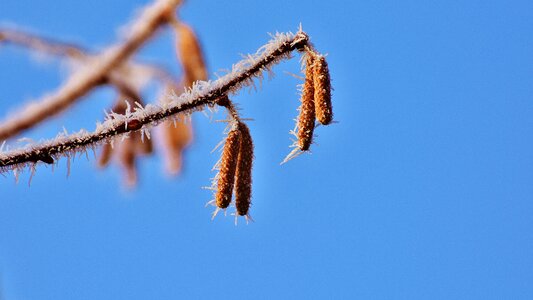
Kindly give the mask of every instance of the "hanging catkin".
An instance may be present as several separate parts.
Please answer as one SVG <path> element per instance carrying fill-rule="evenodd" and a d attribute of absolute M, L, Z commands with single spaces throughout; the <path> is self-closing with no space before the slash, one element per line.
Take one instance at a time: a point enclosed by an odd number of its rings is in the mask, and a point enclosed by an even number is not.
<path fill-rule="evenodd" d="M 315 107 L 316 115 L 317 119 L 321 124 L 326 125 L 330 124 L 333 118 L 332 106 L 331 101 L 331 86 L 328 65 L 326 61 L 324 56 L 320 55 L 315 59 L 314 68 L 314 95 Z"/>
<path fill-rule="evenodd" d="M 99 167 L 103 167 L 107 166 L 111 158 L 112 154 L 112 150 L 110 142 L 106 142 L 102 147 L 98 161 L 98 165 Z"/>
<path fill-rule="evenodd" d="M 301 98 L 300 112 L 298 117 L 297 128 L 298 148 L 302 151 L 308 150 L 312 142 L 313 134 L 315 123 L 314 78 L 314 59 L 312 55 L 306 54 L 305 81 L 302 89 Z"/>
<path fill-rule="evenodd" d="M 251 201 L 252 175 L 252 167 L 254 155 L 254 146 L 248 127 L 243 123 L 239 122 L 238 127 L 241 134 L 240 149 L 238 158 L 235 182 L 235 203 L 237 215 L 242 216 L 247 216 Z"/>
<path fill-rule="evenodd" d="M 207 80 L 207 73 L 202 53 L 200 44 L 194 32 L 191 27 L 181 22 L 175 25 L 176 32 L 178 36 L 177 51 L 178 56 L 182 64 L 184 71 L 184 83 L 186 87 L 191 87 L 192 83 L 198 80 Z"/>
<path fill-rule="evenodd" d="M 231 203 L 234 184 L 240 145 L 241 135 L 237 124 L 235 125 L 228 134 L 225 142 L 219 167 L 220 168 L 218 176 L 217 188 L 217 192 L 215 196 L 216 204 L 217 207 L 223 209 L 227 208 Z"/>

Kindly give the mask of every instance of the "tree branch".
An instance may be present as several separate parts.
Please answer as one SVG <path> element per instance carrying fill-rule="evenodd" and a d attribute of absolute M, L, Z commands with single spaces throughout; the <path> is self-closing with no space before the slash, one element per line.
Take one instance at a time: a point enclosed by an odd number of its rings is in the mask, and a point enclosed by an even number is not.
<path fill-rule="evenodd" d="M 35 51 L 58 56 L 66 56 L 75 59 L 85 59 L 88 51 L 79 46 L 63 42 L 42 37 L 18 30 L 14 30 L 5 28 L 0 28 L 0 42 L 8 44 L 11 44 L 35 50 Z"/>
<path fill-rule="evenodd" d="M 251 55 L 247 58 L 234 65 L 230 73 L 212 82 L 199 81 L 189 90 L 179 96 L 174 95 L 172 100 L 161 107 L 150 105 L 138 109 L 134 112 L 128 112 L 124 115 L 111 113 L 103 124 L 99 124 L 94 132 L 88 133 L 84 130 L 69 136 L 59 136 L 55 139 L 36 145 L 0 154 L 0 171 L 17 170 L 29 165 L 34 165 L 38 162 L 52 163 L 63 156 L 69 156 L 81 151 L 86 151 L 88 147 L 94 147 L 99 143 L 105 142 L 111 138 L 120 135 L 139 130 L 144 131 L 150 127 L 158 124 L 168 118 L 176 117 L 178 113 L 190 113 L 194 111 L 203 109 L 206 105 L 215 105 L 217 100 L 224 96 L 235 92 L 245 86 L 253 84 L 253 79 L 259 77 L 273 65 L 285 58 L 290 58 L 293 50 L 301 50 L 306 46 L 310 46 L 309 39 L 306 33 L 301 31 L 296 34 L 279 34 L 267 44 L 261 47 L 255 55 Z"/>

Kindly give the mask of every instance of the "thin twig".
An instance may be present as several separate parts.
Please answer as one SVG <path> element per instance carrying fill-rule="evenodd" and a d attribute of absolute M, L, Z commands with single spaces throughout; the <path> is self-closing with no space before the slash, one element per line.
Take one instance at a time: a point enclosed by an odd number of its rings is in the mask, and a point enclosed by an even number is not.
<path fill-rule="evenodd" d="M 21 47 L 32 49 L 38 52 L 58 56 L 66 56 L 75 59 L 85 59 L 89 50 L 77 45 L 42 37 L 19 30 L 4 28 L 0 28 L 0 35 L 1 37 L 0 42 L 8 44 L 12 44 Z"/>
<path fill-rule="evenodd" d="M 54 93 L 46 97 L 37 104 L 29 105 L 21 112 L 17 116 L 7 120 L 2 124 L 0 124 L 0 140 L 6 139 L 26 129 L 30 128 L 34 125 L 62 111 L 77 99 L 84 96 L 93 88 L 101 84 L 105 77 L 109 72 L 123 63 L 151 37 L 160 26 L 167 23 L 169 14 L 174 10 L 181 1 L 179 0 L 159 0 L 152 5 L 147 7 L 139 18 L 130 28 L 130 34 L 124 41 L 106 50 L 91 63 L 83 67 L 69 78 L 65 84 Z"/>
<path fill-rule="evenodd" d="M 309 43 L 309 39 L 306 33 L 301 31 L 296 34 L 279 34 L 271 41 L 259 49 L 256 55 L 249 57 L 234 65 L 232 72 L 212 82 L 199 81 L 189 90 L 162 107 L 149 105 L 128 115 L 114 115 L 109 118 L 92 133 L 88 133 L 84 131 L 68 136 L 61 136 L 55 139 L 33 146 L 0 154 L 0 171 L 7 171 L 13 169 L 17 170 L 29 165 L 33 165 L 40 161 L 48 163 L 56 160 L 63 156 L 69 156 L 77 152 L 85 150 L 118 135 L 147 128 L 156 125 L 166 119 L 180 113 L 189 113 L 196 110 L 200 110 L 207 105 L 215 105 L 217 100 L 227 94 L 232 93 L 245 86 L 253 84 L 253 79 L 259 77 L 274 64 L 285 58 L 290 58 L 291 51 L 300 50 Z"/>

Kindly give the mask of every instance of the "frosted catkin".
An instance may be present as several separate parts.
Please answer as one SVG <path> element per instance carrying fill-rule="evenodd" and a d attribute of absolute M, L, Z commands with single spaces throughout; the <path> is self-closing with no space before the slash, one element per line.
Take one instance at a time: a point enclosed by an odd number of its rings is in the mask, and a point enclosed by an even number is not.
<path fill-rule="evenodd" d="M 314 96 L 315 104 L 316 116 L 318 120 L 321 124 L 326 125 L 330 124 L 333 119 L 332 105 L 331 100 L 331 87 L 329 70 L 328 65 L 326 61 L 324 56 L 320 55 L 316 59 L 314 66 Z"/>
<path fill-rule="evenodd" d="M 241 134 L 237 126 L 236 126 L 228 133 L 223 150 L 219 168 L 220 168 L 218 176 L 217 191 L 215 198 L 217 207 L 223 209 L 227 208 L 231 203 L 234 184 L 240 145 Z"/>
<path fill-rule="evenodd" d="M 235 203 L 237 214 L 240 216 L 247 216 L 251 201 L 252 175 L 252 167 L 254 155 L 254 146 L 248 127 L 243 123 L 239 123 L 239 129 L 241 133 L 240 151 L 239 151 L 235 182 Z"/>
<path fill-rule="evenodd" d="M 301 95 L 300 115 L 299 113 L 297 124 L 297 137 L 298 139 L 297 144 L 299 149 L 303 151 L 308 150 L 312 142 L 312 140 L 315 122 L 314 79 L 314 57 L 308 54 L 306 58 L 305 79 Z"/>
<path fill-rule="evenodd" d="M 178 36 L 177 53 L 184 69 L 185 85 L 187 87 L 191 87 L 193 82 L 200 80 L 207 80 L 207 72 L 202 53 L 200 44 L 194 32 L 191 27 L 183 23 L 179 23 L 176 27 L 176 32 Z"/>

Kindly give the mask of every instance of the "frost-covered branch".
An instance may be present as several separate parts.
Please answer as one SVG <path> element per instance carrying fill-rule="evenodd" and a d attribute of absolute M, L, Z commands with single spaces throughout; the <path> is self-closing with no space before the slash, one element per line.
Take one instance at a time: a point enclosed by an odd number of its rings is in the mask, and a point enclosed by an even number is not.
<path fill-rule="evenodd" d="M 109 48 L 93 59 L 91 63 L 83 66 L 70 77 L 62 87 L 52 94 L 47 96 L 40 101 L 27 106 L 20 112 L 13 117 L 0 124 L 0 140 L 4 140 L 44 120 L 53 116 L 62 111 L 79 98 L 84 96 L 92 89 L 105 81 L 105 76 L 112 70 L 120 66 L 151 37 L 160 26 L 167 23 L 175 8 L 180 4 L 181 0 L 159 0 L 152 5 L 148 6 L 129 28 L 129 33 L 125 40 Z"/>
<path fill-rule="evenodd" d="M 144 133 L 148 133 L 148 129 L 169 118 L 176 118 L 178 114 L 182 113 L 188 114 L 197 110 L 201 110 L 206 106 L 214 106 L 218 99 L 235 92 L 241 88 L 253 84 L 254 78 L 262 77 L 263 72 L 268 71 L 271 66 L 284 58 L 290 58 L 293 50 L 302 50 L 306 46 L 310 46 L 307 34 L 301 31 L 295 34 L 278 34 L 268 43 L 260 48 L 255 55 L 250 55 L 245 59 L 234 65 L 230 73 L 214 81 L 199 81 L 189 90 L 179 96 L 169 95 L 172 101 L 164 102 L 161 106 L 149 105 L 143 108 L 139 107 L 132 113 L 129 108 L 125 114 L 119 114 L 111 113 L 103 124 L 98 124 L 96 130 L 90 134 L 84 130 L 72 135 L 61 135 L 56 138 L 37 145 L 31 145 L 24 148 L 0 154 L 0 169 L 3 171 L 20 169 L 28 165 L 32 166 L 38 162 L 53 163 L 62 156 L 69 156 L 108 141 L 116 136 L 139 130 Z"/>

